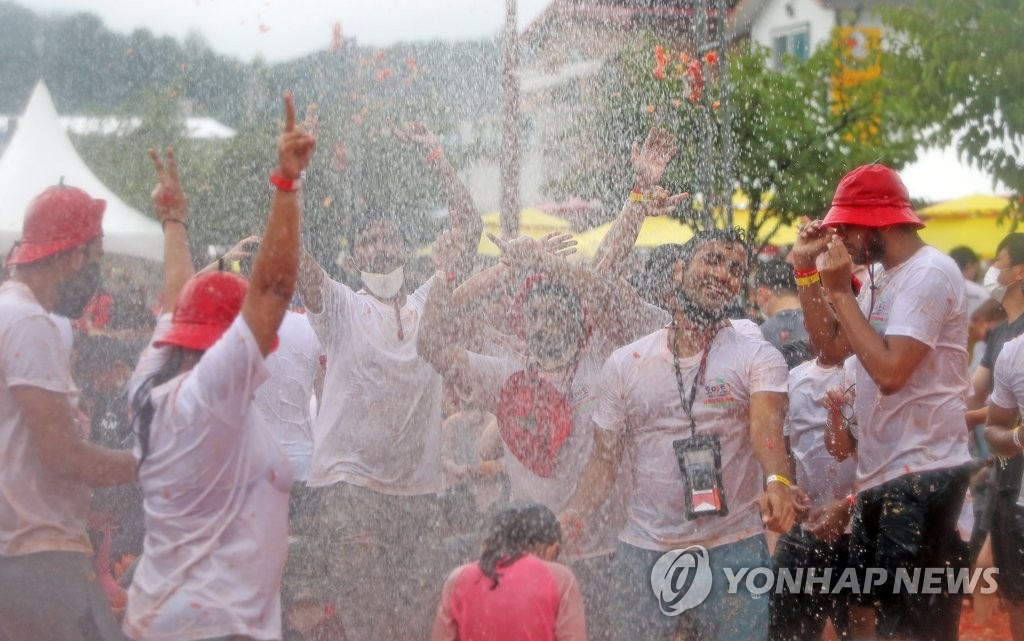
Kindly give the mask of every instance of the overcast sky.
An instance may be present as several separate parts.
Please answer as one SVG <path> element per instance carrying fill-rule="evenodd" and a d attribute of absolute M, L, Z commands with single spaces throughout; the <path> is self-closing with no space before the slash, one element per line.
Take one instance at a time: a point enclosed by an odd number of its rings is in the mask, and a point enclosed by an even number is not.
<path fill-rule="evenodd" d="M 143 27 L 157 34 L 182 38 L 191 31 L 199 31 L 216 51 L 249 60 L 257 56 L 269 61 L 280 61 L 300 56 L 330 44 L 333 23 L 340 22 L 345 36 L 356 38 L 361 45 L 382 46 L 402 41 L 478 39 L 498 35 L 504 23 L 504 0 L 14 0 L 40 14 L 90 12 L 100 16 L 109 29 L 126 33 Z M 518 0 L 519 23 L 521 29 L 535 18 L 551 0 Z"/>

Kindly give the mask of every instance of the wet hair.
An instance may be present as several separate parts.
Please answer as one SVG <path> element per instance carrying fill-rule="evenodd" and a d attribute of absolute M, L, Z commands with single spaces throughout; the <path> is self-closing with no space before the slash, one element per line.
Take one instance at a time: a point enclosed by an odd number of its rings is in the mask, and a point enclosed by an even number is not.
<path fill-rule="evenodd" d="M 754 288 L 766 288 L 774 294 L 796 294 L 797 290 L 794 267 L 780 259 L 774 259 L 760 265 L 755 272 L 753 279 Z"/>
<path fill-rule="evenodd" d="M 699 250 L 705 245 L 712 242 L 720 242 L 728 244 L 739 245 L 746 255 L 747 253 L 749 262 L 749 252 L 746 242 L 746 236 L 742 228 L 732 227 L 734 228 L 702 230 L 698 232 L 680 248 L 677 258 L 682 261 L 684 269 L 688 267 Z"/>
<path fill-rule="evenodd" d="M 137 436 L 140 445 L 139 470 L 149 454 L 149 444 L 152 422 L 154 417 L 155 409 L 152 403 L 151 393 L 154 388 L 167 382 L 177 376 L 181 371 L 187 355 L 195 352 L 179 347 L 169 347 L 170 352 L 163 365 L 140 385 L 131 399 L 132 425 L 133 430 Z"/>
<path fill-rule="evenodd" d="M 569 287 L 545 278 L 533 286 L 526 295 L 523 301 L 523 308 L 527 307 L 531 302 L 541 297 L 555 298 L 564 303 L 568 307 L 571 319 L 582 329 L 585 323 L 581 304 L 576 294 Z"/>
<path fill-rule="evenodd" d="M 786 362 L 788 369 L 791 370 L 802 363 L 813 358 L 814 354 L 811 348 L 811 343 L 807 340 L 799 340 L 782 344 L 779 348 Z"/>
<path fill-rule="evenodd" d="M 1024 264 L 1024 233 L 1016 232 L 1007 235 L 1004 239 L 1002 239 L 997 247 L 996 254 L 1000 253 L 1004 248 L 1008 252 L 1011 264 L 1016 265 Z"/>
<path fill-rule="evenodd" d="M 483 543 L 483 550 L 479 563 L 482 573 L 492 580 L 492 590 L 497 588 L 500 580 L 499 565 L 509 565 L 528 553 L 536 545 L 550 545 L 561 542 L 562 536 L 561 527 L 554 513 L 544 505 L 528 502 L 512 502 L 502 508 L 491 517 Z"/>
<path fill-rule="evenodd" d="M 966 246 L 958 246 L 950 250 L 949 255 L 957 264 L 960 271 L 962 272 L 969 266 L 979 264 L 979 257 L 972 249 Z"/>
<path fill-rule="evenodd" d="M 391 213 L 380 211 L 367 211 L 356 215 L 350 222 L 346 237 L 348 244 L 348 252 L 351 254 L 354 250 L 358 240 L 359 235 L 375 224 L 381 222 L 386 222 L 392 225 L 399 234 L 403 242 L 407 248 L 411 246 L 410 240 L 408 236 L 404 225 L 401 224 L 397 216 Z"/>

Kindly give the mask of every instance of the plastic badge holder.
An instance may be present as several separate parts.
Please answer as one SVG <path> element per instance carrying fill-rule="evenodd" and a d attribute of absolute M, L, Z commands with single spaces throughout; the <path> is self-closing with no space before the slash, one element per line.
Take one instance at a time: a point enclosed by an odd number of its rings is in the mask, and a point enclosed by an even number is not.
<path fill-rule="evenodd" d="M 725 500 L 722 474 L 720 441 L 716 436 L 706 435 L 697 435 L 690 438 L 674 441 L 673 446 L 685 486 L 686 518 L 690 520 L 710 516 L 727 516 L 728 510 Z"/>

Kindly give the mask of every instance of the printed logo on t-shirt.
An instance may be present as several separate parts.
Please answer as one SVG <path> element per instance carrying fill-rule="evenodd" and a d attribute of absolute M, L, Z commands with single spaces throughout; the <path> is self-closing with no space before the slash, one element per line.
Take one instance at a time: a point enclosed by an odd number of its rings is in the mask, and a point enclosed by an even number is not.
<path fill-rule="evenodd" d="M 731 385 L 722 378 L 718 378 L 704 385 L 704 405 L 706 408 L 721 409 L 730 409 L 736 405 L 737 400 L 732 394 Z"/>
<path fill-rule="evenodd" d="M 574 413 L 581 408 L 591 404 L 597 401 L 597 396 L 592 394 L 592 390 L 590 384 L 583 384 L 572 389 L 569 399 L 568 399 L 570 406 Z"/>

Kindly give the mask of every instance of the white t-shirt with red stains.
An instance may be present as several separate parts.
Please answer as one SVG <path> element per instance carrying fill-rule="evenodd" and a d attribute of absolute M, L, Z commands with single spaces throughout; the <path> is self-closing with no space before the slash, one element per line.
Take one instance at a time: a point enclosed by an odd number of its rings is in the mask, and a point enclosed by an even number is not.
<path fill-rule="evenodd" d="M 506 445 L 504 459 L 509 480 L 512 500 L 539 502 L 558 514 L 566 509 L 593 449 L 593 414 L 598 403 L 597 385 L 601 368 L 610 349 L 601 345 L 600 339 L 594 339 L 577 367 L 556 374 L 540 373 L 541 377 L 565 396 L 572 411 L 572 432 L 559 449 L 551 477 L 539 476 L 522 463 Z M 614 549 L 618 533 L 623 525 L 622 497 L 614 492 L 589 520 L 581 541 L 563 550 L 567 558 L 581 558 L 611 553 Z M 494 357 L 468 352 L 473 387 L 470 398 L 475 405 L 496 413 L 502 388 L 509 377 L 526 367 L 522 362 L 510 357 Z M 625 480 L 621 477 L 616 484 L 617 491 Z"/>
<path fill-rule="evenodd" d="M 725 503 L 729 511 L 727 516 L 706 516 L 687 521 L 685 505 L 685 486 L 672 442 L 691 437 L 690 422 L 683 409 L 670 346 L 670 329 L 662 329 L 614 352 L 603 368 L 600 386 L 600 401 L 593 418 L 598 428 L 624 434 L 627 460 L 632 462 L 632 492 L 627 504 L 627 523 L 619 538 L 623 542 L 647 550 L 666 551 L 692 545 L 711 547 L 742 540 L 764 532 L 756 503 L 763 492 L 764 472 L 754 456 L 750 433 L 750 401 L 753 394 L 763 392 L 786 394 L 788 371 L 782 355 L 759 335 L 731 324 L 720 330 L 709 349 L 703 386 L 699 384 L 692 411 L 698 435 L 714 435 L 720 439 Z M 702 352 L 679 360 L 686 397 L 699 370 Z"/>
<path fill-rule="evenodd" d="M 149 439 L 149 454 L 140 469 L 145 515 L 144 551 L 130 587 L 123 631 L 134 641 L 198 640 L 238 635 L 262 639 L 281 638 L 280 585 L 287 553 L 288 507 L 292 478 L 290 463 L 273 432 L 253 408 L 254 392 L 269 377 L 263 358 L 251 331 L 240 314 L 227 331 L 192 369 L 151 390 L 154 412 Z M 140 360 L 133 382 L 137 384 L 162 366 L 167 350 L 150 348 Z M 154 337 L 162 336 L 169 326 L 169 316 L 162 317 Z"/>
<path fill-rule="evenodd" d="M 441 465 L 442 378 L 417 352 L 417 336 L 433 277 L 408 297 L 400 309 L 325 277 L 322 289 L 322 313 L 306 313 L 327 357 L 324 399 L 313 425 L 314 449 L 308 485 L 316 487 L 345 482 L 393 495 L 438 494 L 442 488 Z"/>
<path fill-rule="evenodd" d="M 71 346 L 59 327 L 57 318 L 50 315 L 37 301 L 26 284 L 10 280 L 0 285 L 0 556 L 20 556 L 39 552 L 66 551 L 92 554 L 92 549 L 85 529 L 91 493 L 84 484 L 71 482 L 53 473 L 45 466 L 31 441 L 29 428 L 11 393 L 11 387 L 33 387 L 64 396 L 75 411 L 77 391 L 72 383 L 70 362 Z"/>
<path fill-rule="evenodd" d="M 958 466 L 971 461 L 963 419 L 969 387 L 968 369 L 966 295 L 962 276 L 953 260 L 933 247 L 925 246 L 900 265 L 875 275 L 875 290 L 863 286 L 858 300 L 862 311 L 879 334 L 885 337 L 899 336 L 910 337 L 928 346 L 929 350 L 901 390 L 884 396 L 858 359 L 853 365 L 856 385 L 855 405 L 858 445 L 857 491 L 863 491 L 907 474 Z"/>

